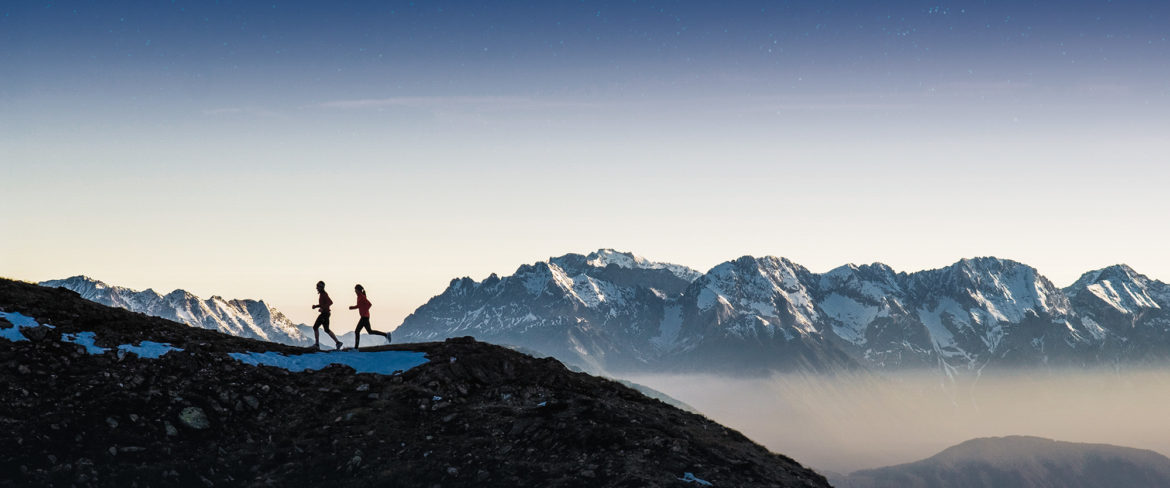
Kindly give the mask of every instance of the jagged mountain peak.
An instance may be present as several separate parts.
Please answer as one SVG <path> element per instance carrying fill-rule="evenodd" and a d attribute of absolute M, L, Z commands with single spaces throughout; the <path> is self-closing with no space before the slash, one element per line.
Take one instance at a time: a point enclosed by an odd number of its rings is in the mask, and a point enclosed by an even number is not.
<path fill-rule="evenodd" d="M 196 299 L 197 297 L 189 292 L 185 290 L 180 289 L 176 289 L 164 296 L 165 299 L 170 300 L 181 300 Z"/>
<path fill-rule="evenodd" d="M 1028 289 L 1033 285 L 1044 288 L 1046 292 L 1056 291 L 1056 287 L 1033 267 L 1013 260 L 990 257 L 978 257 L 976 258 L 965 258 L 949 266 L 943 268 L 913 273 L 906 275 L 941 291 L 947 291 L 957 289 L 975 289 L 984 291 L 1011 292 L 1010 285 L 1021 285 Z"/>
<path fill-rule="evenodd" d="M 80 282 L 89 283 L 97 285 L 106 286 L 104 282 L 83 274 L 73 276 L 56 281 L 63 281 Z"/>
<path fill-rule="evenodd" d="M 881 310 L 880 305 L 887 301 L 902 302 L 905 294 L 901 283 L 905 276 L 896 272 L 886 264 L 874 263 L 869 265 L 858 265 L 850 264 L 836 268 L 820 276 L 818 287 L 818 294 L 823 301 L 831 301 L 833 305 L 845 305 L 847 309 L 838 313 L 826 310 L 830 315 L 842 321 L 856 323 L 855 327 L 860 328 L 863 324 L 857 323 L 872 321 Z M 862 340 L 854 334 L 850 334 L 853 343 Z M 853 303 L 841 302 L 842 297 L 850 299 Z"/>
<path fill-rule="evenodd" d="M 845 283 L 843 282 L 862 280 L 895 283 L 900 274 L 884 263 L 876 262 L 871 264 L 846 264 L 833 269 L 821 275 L 823 281 L 831 283 Z"/>
<path fill-rule="evenodd" d="M 1038 276 L 1038 272 L 1035 268 L 1017 261 L 990 256 L 963 258 L 945 269 L 965 275 L 976 280 L 990 275 L 1020 272 Z"/>
<path fill-rule="evenodd" d="M 773 256 L 743 256 L 714 267 L 705 275 L 694 282 L 687 294 L 697 310 L 704 311 L 716 310 L 717 322 L 726 323 L 735 322 L 734 318 L 764 325 L 783 324 L 794 327 L 803 334 L 815 333 L 814 323 L 818 317 L 808 285 L 814 276 L 805 268 L 787 259 Z"/>
<path fill-rule="evenodd" d="M 1065 289 L 1064 293 L 1072 299 L 1086 305 L 1096 302 L 1106 304 L 1110 308 L 1124 315 L 1132 315 L 1140 313 L 1144 310 L 1165 309 L 1170 308 L 1170 286 L 1158 280 L 1153 280 L 1124 264 L 1118 264 L 1085 273 L 1072 285 Z"/>
<path fill-rule="evenodd" d="M 1106 267 L 1090 271 L 1085 273 L 1072 285 L 1068 289 L 1074 292 L 1091 284 L 1103 281 L 1141 283 L 1150 281 L 1148 277 L 1139 273 L 1127 264 L 1115 264 Z"/>
<path fill-rule="evenodd" d="M 764 273 L 776 271 L 785 271 L 793 273 L 808 273 L 807 269 L 785 257 L 744 255 L 738 258 L 718 264 L 709 271 L 707 275 L 724 275 L 736 273 L 754 273 L 759 272 Z"/>
<path fill-rule="evenodd" d="M 604 269 L 612 267 L 628 270 L 644 270 L 649 271 L 662 270 L 670 273 L 679 279 L 689 282 L 699 277 L 703 273 L 688 267 L 676 264 L 653 261 L 629 252 L 618 251 L 610 248 L 603 248 L 585 255 L 572 253 L 557 257 L 549 258 L 548 262 L 556 264 L 571 274 L 594 274 L 597 269 Z"/>
<path fill-rule="evenodd" d="M 42 283 L 42 286 L 63 287 L 71 289 L 102 289 L 111 288 L 111 286 L 100 280 L 84 275 L 76 275 L 67 278 L 55 280 L 50 280 Z"/>
<path fill-rule="evenodd" d="M 925 298 L 927 309 L 935 313 L 950 308 L 949 315 L 961 322 L 971 321 L 990 324 L 994 328 L 1000 323 L 1018 323 L 1032 316 L 1051 316 L 1055 321 L 1069 316 L 1072 310 L 1068 297 L 1033 267 L 1016 261 L 992 257 L 965 258 L 946 268 L 910 274 L 908 280 L 911 293 Z M 988 340 L 994 344 L 999 340 Z"/>
<path fill-rule="evenodd" d="M 759 292 L 784 290 L 790 292 L 806 289 L 806 283 L 811 281 L 812 273 L 804 267 L 786 258 L 771 256 L 756 257 L 752 256 L 743 256 L 734 260 L 717 265 L 696 282 L 710 283 L 719 283 L 724 287 L 746 290 L 757 288 L 764 288 Z"/>
<path fill-rule="evenodd" d="M 1148 278 L 1140 274 L 1127 264 L 1121 263 L 1122 264 L 1117 264 L 1101 269 L 1102 275 L 1117 276 L 1123 276 L 1132 279 L 1140 279 L 1144 280 Z"/>

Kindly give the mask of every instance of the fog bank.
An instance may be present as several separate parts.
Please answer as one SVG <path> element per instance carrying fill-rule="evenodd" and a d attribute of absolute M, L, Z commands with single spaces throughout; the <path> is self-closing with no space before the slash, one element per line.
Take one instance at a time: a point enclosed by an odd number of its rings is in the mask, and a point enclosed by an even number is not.
<path fill-rule="evenodd" d="M 1093 442 L 1148 449 L 1170 455 L 1170 370 L 1149 369 L 1138 371 L 1039 371 L 988 375 L 951 383 L 934 372 L 900 373 L 880 377 L 858 376 L 845 378 L 802 375 L 779 375 L 764 379 L 745 379 L 703 375 L 626 375 L 629 380 L 655 388 L 694 407 L 709 418 L 736 429 L 770 449 L 789 456 L 813 468 L 846 474 L 852 471 L 916 461 L 973 437 L 1029 435 L 1074 442 Z"/>

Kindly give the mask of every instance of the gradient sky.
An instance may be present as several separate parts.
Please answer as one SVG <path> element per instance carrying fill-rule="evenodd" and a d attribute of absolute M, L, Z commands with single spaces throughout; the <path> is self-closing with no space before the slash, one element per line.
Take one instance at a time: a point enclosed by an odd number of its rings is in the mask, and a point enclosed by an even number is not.
<path fill-rule="evenodd" d="M 5 2 L 0 8 L 0 221 L 0 275 L 34 281 L 83 274 L 132 288 L 266 299 L 297 321 L 312 322 L 313 284 L 323 278 L 343 304 L 356 281 L 367 285 L 376 322 L 390 327 L 456 277 L 511 273 L 517 266 L 554 255 L 611 247 L 704 270 L 744 254 L 785 256 L 820 273 L 842 264 L 881 261 L 905 272 L 945 266 L 963 257 L 994 255 L 1031 264 L 1062 287 L 1089 269 L 1124 262 L 1155 278 L 1170 280 L 1170 196 L 1170 6 L 1165 2 L 1087 1 L 1041 2 L 590 2 Z"/>

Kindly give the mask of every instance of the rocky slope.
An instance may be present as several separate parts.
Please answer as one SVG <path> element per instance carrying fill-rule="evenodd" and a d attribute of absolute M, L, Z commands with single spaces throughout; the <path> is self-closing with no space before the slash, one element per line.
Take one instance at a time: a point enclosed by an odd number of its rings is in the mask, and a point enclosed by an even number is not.
<path fill-rule="evenodd" d="M 84 298 L 108 306 L 117 307 L 198 327 L 215 330 L 233 335 L 293 345 L 306 345 L 312 343 L 311 333 L 307 338 L 299 327 L 281 313 L 269 306 L 263 301 L 244 299 L 226 300 L 218 295 L 204 300 L 184 290 L 175 290 L 163 296 L 151 289 L 140 291 L 112 285 L 84 276 L 75 276 L 67 279 L 46 281 L 39 284 L 48 287 L 62 287 L 76 292 Z"/>
<path fill-rule="evenodd" d="M 932 457 L 915 463 L 857 472 L 831 481 L 838 488 L 1077 488 L 1111 488 L 1116 487 L 1153 488 L 1170 486 L 1170 459 L 1152 451 L 1107 445 L 1063 442 L 1034 437 L 1012 436 L 1008 437 L 975 439 L 947 449 Z"/>
<path fill-rule="evenodd" d="M 910 273 L 896 272 L 884 264 L 846 265 L 820 275 L 784 258 L 745 256 L 700 273 L 604 249 L 586 256 L 572 254 L 522 266 L 512 276 L 453 280 L 448 288 L 407 318 L 397 332 L 402 338 L 431 339 L 464 335 L 526 347 L 588 369 L 609 371 L 686 370 L 745 373 L 795 370 L 829 372 L 865 367 L 876 370 L 935 368 L 949 375 L 975 374 L 987 368 L 1075 366 L 1170 360 L 1170 287 L 1121 265 L 1092 272 L 1062 291 L 1031 266 L 992 257 L 965 259 L 945 268 Z"/>
<path fill-rule="evenodd" d="M 503 348 L 466 339 L 377 347 L 368 351 L 306 354 L 306 349 L 236 337 L 88 302 L 71 291 L 0 280 L 0 413 L 0 485 L 41 486 L 321 486 L 695 486 L 701 479 L 715 486 L 828 486 L 822 477 L 785 457 L 771 453 L 734 431 L 642 395 L 616 383 L 568 370 L 554 359 L 537 359 Z M 423 353 L 426 360 L 398 374 L 359 373 L 341 364 L 297 373 L 282 367 L 250 365 L 240 358 L 275 358 L 286 363 L 316 358 L 359 358 L 352 368 L 377 366 L 381 354 L 409 355 Z"/>

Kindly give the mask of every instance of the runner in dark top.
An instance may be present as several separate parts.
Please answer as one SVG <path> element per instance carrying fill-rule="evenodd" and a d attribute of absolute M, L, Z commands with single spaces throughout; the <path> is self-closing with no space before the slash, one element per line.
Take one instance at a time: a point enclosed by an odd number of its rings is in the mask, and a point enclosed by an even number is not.
<path fill-rule="evenodd" d="M 340 350 L 342 343 L 329 328 L 330 314 L 330 307 L 333 303 L 325 290 L 325 282 L 319 281 L 316 286 L 319 296 L 319 303 L 311 307 L 315 309 L 319 309 L 319 314 L 313 326 L 315 342 L 314 349 L 319 349 L 319 328 L 324 327 L 325 331 L 335 342 L 335 347 Z"/>
<path fill-rule="evenodd" d="M 358 309 L 360 317 L 355 333 L 355 350 L 360 342 L 360 335 L 363 328 L 370 334 L 384 336 L 389 343 L 391 339 L 390 333 L 376 331 L 371 328 L 369 310 L 372 305 L 366 296 L 366 293 L 361 284 L 355 285 L 355 290 L 357 297 L 357 305 L 350 306 L 349 309 Z"/>

